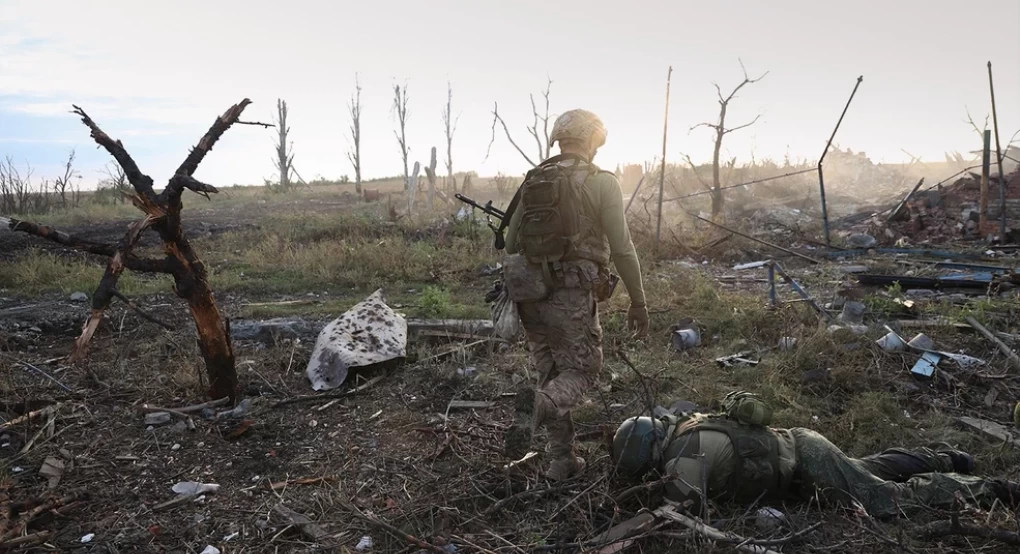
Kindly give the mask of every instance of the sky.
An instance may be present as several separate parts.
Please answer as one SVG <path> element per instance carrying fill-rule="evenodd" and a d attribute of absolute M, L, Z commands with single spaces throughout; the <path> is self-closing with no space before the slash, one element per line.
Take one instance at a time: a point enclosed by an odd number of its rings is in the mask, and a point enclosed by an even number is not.
<path fill-rule="evenodd" d="M 238 1 L 0 0 L 0 155 L 34 167 L 37 177 L 52 178 L 72 148 L 85 185 L 97 181 L 110 156 L 96 149 L 84 127 L 68 110 L 79 104 L 110 135 L 121 140 L 145 172 L 163 183 L 218 115 L 243 98 L 253 100 L 243 119 L 271 122 L 277 98 L 288 101 L 296 167 L 303 178 L 354 176 L 346 155 L 350 148 L 348 104 L 358 76 L 362 87 L 363 174 L 366 179 L 402 173 L 392 107 L 393 85 L 407 85 L 409 93 L 408 141 L 412 159 L 427 163 L 431 146 L 437 146 L 442 168 L 446 143 L 441 115 L 450 83 L 458 123 L 453 146 L 454 169 L 520 175 L 530 167 L 499 132 L 487 158 L 495 102 L 519 145 L 535 157 L 534 139 L 525 131 L 532 119 L 529 94 L 537 95 L 552 78 L 552 115 L 577 107 L 592 110 L 603 118 L 610 136 L 595 161 L 606 168 L 661 157 L 667 68 L 673 66 L 666 159 L 676 162 L 683 153 L 700 162 L 712 159 L 712 132 L 690 127 L 719 115 L 714 83 L 728 91 L 742 80 L 741 59 L 752 77 L 768 71 L 766 78 L 744 88 L 729 108 L 728 122 L 738 125 L 762 116 L 756 125 L 726 136 L 724 157 L 818 159 L 859 75 L 865 77 L 835 140 L 840 146 L 866 152 L 875 162 L 907 162 L 905 151 L 926 161 L 943 161 L 945 152 L 977 150 L 979 138 L 965 121 L 968 107 L 980 126 L 990 109 L 986 62 L 993 62 L 1001 140 L 1005 142 L 1020 126 L 1020 0 L 917 0 L 836 2 L 812 0 L 648 1 L 448 0 L 371 2 L 343 0 Z M 273 130 L 239 125 L 226 133 L 195 176 L 214 185 L 257 184 L 273 176 Z"/>

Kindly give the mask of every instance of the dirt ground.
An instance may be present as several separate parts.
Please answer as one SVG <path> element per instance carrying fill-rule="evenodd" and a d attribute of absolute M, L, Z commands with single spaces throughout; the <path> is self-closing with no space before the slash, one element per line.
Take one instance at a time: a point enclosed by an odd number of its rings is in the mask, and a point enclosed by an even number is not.
<path fill-rule="evenodd" d="M 644 267 L 652 315 L 652 336 L 634 342 L 621 327 L 627 301 L 621 293 L 600 309 L 606 332 L 606 368 L 591 399 L 576 415 L 586 471 L 568 482 L 552 485 L 541 476 L 542 460 L 508 472 L 501 437 L 512 420 L 512 394 L 532 378 L 525 344 L 491 341 L 473 347 L 453 338 L 412 343 L 405 364 L 355 374 L 338 393 L 314 396 L 304 373 L 314 340 L 281 338 L 271 344 L 237 340 L 235 350 L 246 414 L 215 418 L 221 407 L 150 427 L 145 424 L 146 407 L 178 408 L 205 402 L 203 368 L 187 307 L 168 290 L 139 297 L 138 302 L 176 328 L 167 332 L 119 303 L 108 310 L 87 362 L 73 367 L 64 362 L 88 312 L 88 303 L 70 301 L 66 291 L 30 295 L 15 289 L 0 290 L 0 414 L 6 421 L 47 407 L 49 412 L 26 422 L 0 425 L 0 507 L 6 495 L 16 503 L 56 498 L 21 534 L 25 543 L 11 547 L 26 552 L 201 552 L 209 545 L 229 553 L 351 551 L 381 552 L 608 552 L 597 538 L 612 526 L 661 501 L 656 492 L 642 492 L 618 503 L 616 499 L 634 484 L 614 478 L 606 441 L 620 421 L 645 409 L 649 392 L 663 407 L 683 398 L 705 408 L 729 389 L 756 390 L 776 406 L 778 425 L 815 427 L 853 455 L 944 440 L 978 454 L 980 473 L 1018 479 L 1017 452 L 955 428 L 952 419 L 963 414 L 1008 423 L 1020 380 L 995 347 L 976 334 L 953 328 L 926 330 L 944 348 L 989 360 L 990 367 L 978 372 L 947 367 L 934 382 L 911 377 L 914 356 L 885 354 L 873 347 L 885 321 L 916 318 L 884 290 L 867 291 L 871 328 L 865 337 L 833 338 L 802 301 L 767 309 L 763 269 L 736 273 L 732 263 L 774 254 L 744 242 L 711 258 L 650 259 Z M 1016 531 L 1016 514 L 1001 506 L 988 511 L 967 504 L 955 515 L 935 510 L 916 521 L 876 521 L 865 515 L 794 501 L 768 505 L 786 514 L 782 525 L 761 527 L 755 506 L 714 505 L 709 516 L 715 526 L 758 540 L 777 540 L 772 548 L 786 552 L 1015 552 L 1016 547 L 980 537 L 918 538 L 921 524 L 958 517 L 991 528 Z M 212 261 L 227 255 L 202 250 L 218 244 L 218 235 L 249 237 L 279 212 L 316 213 L 325 217 L 339 209 L 362 209 L 338 194 L 324 200 L 187 207 L 184 226 L 202 257 Z M 217 300 L 226 315 L 237 320 L 296 314 L 320 326 L 372 291 L 322 285 L 323 293 L 215 285 Z M 781 262 L 823 304 L 854 288 L 840 266 L 860 261 L 834 261 L 819 267 L 794 260 Z M 735 545 L 709 542 L 677 525 L 650 530 L 629 546 L 631 552 L 731 551 Z M 454 299 L 484 313 L 483 294 L 494 279 L 470 259 L 448 273 L 433 273 L 434 283 L 453 289 Z M 981 312 L 1006 333 L 1017 333 L 1015 298 L 965 298 L 963 307 L 935 302 L 925 316 Z M 78 257 L 33 237 L 0 231 L 0 263 L 16 263 L 36 248 Z M 670 346 L 670 327 L 683 317 L 696 317 L 706 339 L 698 350 L 676 354 Z M 130 220 L 90 224 L 64 229 L 96 242 L 119 240 Z M 383 289 L 391 303 L 413 313 L 420 282 Z M 757 352 L 763 363 L 753 367 L 719 367 L 714 358 L 742 349 Z M 218 491 L 180 497 L 171 488 L 182 480 L 218 485 Z M 492 401 L 490 409 L 448 409 L 451 400 Z M 799 347 L 790 353 L 772 348 L 784 336 L 798 337 Z M 866 263 L 893 272 L 900 260 L 875 256 Z M 64 465 L 59 480 L 39 471 L 48 462 Z M 643 373 L 636 376 L 615 354 L 624 350 Z M 406 239 L 411 242 L 439 240 L 428 234 Z M 266 309 L 285 301 L 286 313 Z M 784 287 L 783 300 L 797 298 Z"/>

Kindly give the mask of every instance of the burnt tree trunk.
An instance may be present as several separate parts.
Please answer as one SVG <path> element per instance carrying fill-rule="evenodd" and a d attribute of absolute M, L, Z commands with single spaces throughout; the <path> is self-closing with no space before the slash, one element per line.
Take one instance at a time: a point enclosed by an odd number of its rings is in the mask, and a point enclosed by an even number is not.
<path fill-rule="evenodd" d="M 109 137 L 81 108 L 74 106 L 74 111 L 90 129 L 92 138 L 116 159 L 134 190 L 133 202 L 146 216 L 132 225 L 117 245 L 85 241 L 52 228 L 18 220 L 0 218 L 13 231 L 19 231 L 38 236 L 80 250 L 110 257 L 107 267 L 93 296 L 92 310 L 73 349 L 71 362 L 86 359 L 91 341 L 101 322 L 105 311 L 114 297 L 125 298 L 115 287 L 124 269 L 171 274 L 174 279 L 174 292 L 188 303 L 197 328 L 200 351 L 205 361 L 210 388 L 209 395 L 212 399 L 229 398 L 233 403 L 236 399 L 238 384 L 228 322 L 221 316 L 209 285 L 205 267 L 185 236 L 181 225 L 182 195 L 185 188 L 204 195 L 218 192 L 215 187 L 200 182 L 192 177 L 198 166 L 224 132 L 237 121 L 250 100 L 244 99 L 221 115 L 192 150 L 163 190 L 158 194 L 154 191 L 152 179 L 141 171 L 120 142 Z M 157 232 L 164 244 L 165 257 L 161 259 L 139 259 L 132 251 L 142 232 L 149 228 Z"/>

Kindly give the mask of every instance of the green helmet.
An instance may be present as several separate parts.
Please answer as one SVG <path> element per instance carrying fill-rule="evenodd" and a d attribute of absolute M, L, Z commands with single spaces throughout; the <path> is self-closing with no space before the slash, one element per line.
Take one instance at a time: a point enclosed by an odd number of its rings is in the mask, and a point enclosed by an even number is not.
<path fill-rule="evenodd" d="M 768 426 L 772 420 L 772 408 L 756 395 L 745 391 L 734 391 L 729 393 L 723 398 L 722 407 L 726 414 L 739 421 L 746 424 Z"/>
<path fill-rule="evenodd" d="M 662 451 L 665 447 L 666 431 L 665 425 L 660 421 L 647 416 L 629 418 L 620 425 L 613 439 L 613 458 L 621 473 L 634 477 L 638 477 L 653 469 L 660 460 Z"/>

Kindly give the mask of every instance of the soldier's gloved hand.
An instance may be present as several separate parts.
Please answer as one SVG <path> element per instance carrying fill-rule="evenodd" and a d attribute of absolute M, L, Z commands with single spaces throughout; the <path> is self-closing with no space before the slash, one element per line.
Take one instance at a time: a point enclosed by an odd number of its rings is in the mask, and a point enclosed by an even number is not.
<path fill-rule="evenodd" d="M 635 333 L 636 337 L 644 337 L 647 333 L 649 326 L 649 318 L 647 309 L 644 304 L 634 304 L 632 303 L 628 311 L 627 318 L 627 328 Z"/>

